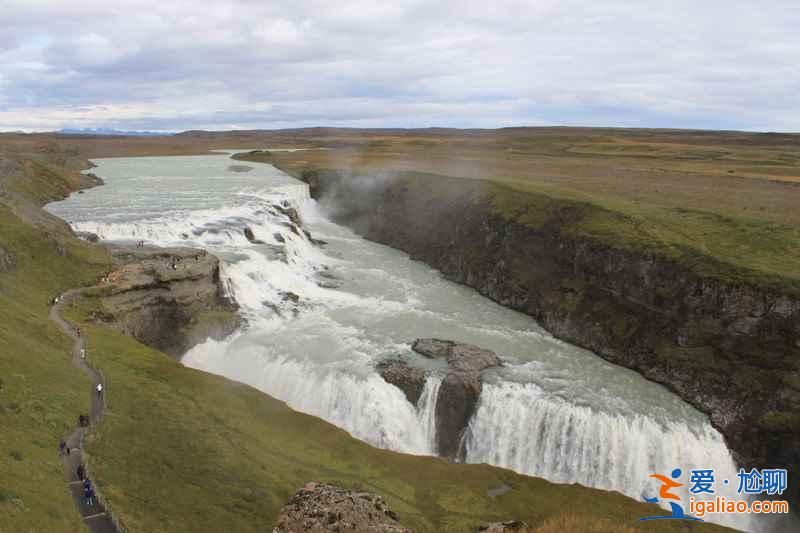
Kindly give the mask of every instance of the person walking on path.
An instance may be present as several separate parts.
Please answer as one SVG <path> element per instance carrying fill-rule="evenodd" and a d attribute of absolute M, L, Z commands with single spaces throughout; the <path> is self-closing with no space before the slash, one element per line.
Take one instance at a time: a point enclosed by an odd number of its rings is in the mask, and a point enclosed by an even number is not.
<path fill-rule="evenodd" d="M 80 327 L 65 320 L 60 313 L 63 307 L 70 304 L 75 298 L 82 295 L 86 289 L 74 289 L 59 297 L 50 310 L 50 320 L 54 322 L 62 332 L 72 339 L 71 361 L 74 366 L 89 376 L 92 390 L 98 394 L 98 398 L 93 398 L 91 414 L 79 414 L 77 426 L 68 438 L 64 438 L 67 454 L 70 454 L 69 443 L 75 443 L 76 448 L 80 454 L 80 443 L 87 427 L 100 420 L 104 409 L 103 390 L 105 386 L 101 374 L 89 365 L 86 356 L 86 340 Z M 78 457 L 61 456 L 68 490 L 90 533 L 119 533 L 119 528 L 105 508 L 102 501 L 98 499 L 94 488 L 88 480 L 88 470 Z"/>
<path fill-rule="evenodd" d="M 69 449 L 67 446 L 66 442 L 62 439 L 59 444 L 59 451 L 60 455 L 70 454 L 69 453 Z"/>

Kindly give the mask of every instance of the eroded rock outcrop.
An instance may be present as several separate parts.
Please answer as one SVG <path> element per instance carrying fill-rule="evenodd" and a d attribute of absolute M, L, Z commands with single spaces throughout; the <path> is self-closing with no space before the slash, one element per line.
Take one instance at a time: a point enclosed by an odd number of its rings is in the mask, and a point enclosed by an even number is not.
<path fill-rule="evenodd" d="M 109 246 L 109 250 L 118 266 L 101 284 L 100 299 L 103 311 L 95 314 L 95 319 L 133 336 L 143 343 L 172 355 L 179 356 L 192 346 L 209 338 L 223 338 L 238 326 L 237 306 L 224 296 L 219 274 L 219 259 L 202 250 L 187 248 L 141 248 Z"/>
<path fill-rule="evenodd" d="M 412 346 L 413 350 L 427 357 L 446 359 L 448 368 L 439 390 L 435 411 L 437 430 L 436 436 L 438 453 L 442 456 L 453 459 L 460 459 L 463 454 L 461 447 L 462 438 L 477 405 L 482 388 L 481 371 L 500 364 L 497 354 L 473 345 L 438 339 L 417 339 Z"/>
<path fill-rule="evenodd" d="M 401 525 L 396 514 L 392 511 L 382 497 L 371 493 L 348 490 L 332 485 L 311 482 L 307 484 L 297 492 L 283 508 L 272 533 L 331 532 L 343 532 L 366 533 L 378 532 L 387 533 L 411 533 L 411 530 Z"/>
<path fill-rule="evenodd" d="M 410 365 L 406 361 L 398 359 L 388 359 L 380 362 L 376 368 L 384 380 L 400 389 L 404 393 L 411 404 L 417 405 L 423 390 L 427 374 L 424 370 Z"/>
<path fill-rule="evenodd" d="M 477 405 L 482 388 L 482 371 L 500 365 L 499 359 L 495 353 L 473 345 L 447 340 L 429 338 L 415 340 L 412 344 L 412 349 L 425 357 L 445 360 L 447 365 L 437 398 L 435 414 L 437 451 L 439 455 L 450 459 L 459 460 L 463 458 L 462 439 Z M 389 359 L 378 364 L 377 370 L 385 380 L 401 389 L 412 404 L 416 405 L 422 393 L 428 374 L 425 370 L 414 366 L 401 359 Z"/>

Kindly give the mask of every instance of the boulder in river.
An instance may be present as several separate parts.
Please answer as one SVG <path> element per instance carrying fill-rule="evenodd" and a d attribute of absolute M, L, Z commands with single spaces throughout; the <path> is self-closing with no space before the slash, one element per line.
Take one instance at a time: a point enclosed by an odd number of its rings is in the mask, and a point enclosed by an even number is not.
<path fill-rule="evenodd" d="M 494 352 L 473 345 L 447 340 L 429 338 L 415 340 L 412 344 L 412 349 L 419 354 L 432 359 L 445 359 L 447 363 L 447 370 L 438 392 L 435 414 L 437 451 L 441 456 L 456 460 L 461 459 L 462 452 L 461 445 L 465 431 L 475 411 L 482 388 L 482 372 L 486 369 L 500 365 L 500 360 Z M 412 404 L 416 405 L 422 392 L 427 374 L 424 370 L 412 366 L 400 359 L 394 359 L 381 362 L 376 369 L 385 380 L 401 389 Z"/>
<path fill-rule="evenodd" d="M 454 341 L 428 338 L 415 340 L 411 347 L 415 352 L 430 358 L 445 358 L 451 371 L 478 372 L 500 364 L 499 359 L 495 353 L 470 344 L 460 343 Z"/>
<path fill-rule="evenodd" d="M 406 396 L 409 402 L 413 405 L 417 405 L 423 390 L 426 378 L 426 372 L 422 369 L 411 366 L 405 361 L 398 359 L 389 359 L 380 362 L 377 366 L 378 373 L 382 376 L 384 380 L 400 389 Z"/>
<path fill-rule="evenodd" d="M 348 490 L 332 485 L 310 482 L 300 489 L 282 509 L 272 533 L 317 532 L 345 531 L 363 533 L 379 532 L 386 533 L 411 533 L 410 529 L 403 527 L 398 518 L 381 496 L 371 493 Z"/>
<path fill-rule="evenodd" d="M 302 222 L 298 212 L 295 208 L 291 207 L 287 207 L 276 204 L 272 206 L 281 213 L 288 217 L 293 224 L 297 226 L 301 226 Z"/>
<path fill-rule="evenodd" d="M 446 358 L 448 369 L 439 389 L 435 411 L 437 449 L 439 454 L 450 459 L 459 459 L 461 454 L 461 442 L 467 427 L 477 405 L 482 388 L 481 372 L 486 369 L 501 364 L 494 352 L 469 344 L 437 339 L 417 339 L 412 345 L 413 350 L 427 357 L 436 358 Z"/>
<path fill-rule="evenodd" d="M 243 231 L 244 235 L 248 241 L 254 244 L 265 244 L 262 240 L 256 239 L 254 233 L 251 228 L 250 228 L 246 226 L 245 227 Z"/>

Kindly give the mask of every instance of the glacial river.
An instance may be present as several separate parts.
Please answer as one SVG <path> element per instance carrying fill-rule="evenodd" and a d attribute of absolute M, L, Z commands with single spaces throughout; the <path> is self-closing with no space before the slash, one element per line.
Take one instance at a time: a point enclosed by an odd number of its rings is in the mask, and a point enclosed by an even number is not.
<path fill-rule="evenodd" d="M 429 379 L 419 405 L 411 405 L 400 390 L 382 380 L 373 368 L 379 359 L 401 355 L 421 359 L 410 351 L 409 342 L 418 337 L 436 337 L 468 342 L 496 351 L 507 364 L 490 372 L 465 442 L 467 462 L 485 462 L 555 481 L 616 490 L 635 498 L 657 494 L 657 483 L 647 475 L 676 469 L 715 468 L 718 481 L 727 478 L 736 487 L 735 465 L 722 438 L 703 415 L 660 386 L 587 351 L 553 338 L 528 316 L 501 307 L 472 290 L 443 279 L 438 272 L 400 252 L 366 240 L 327 219 L 310 197 L 306 186 L 269 165 L 234 161 L 222 153 L 213 155 L 97 159 L 94 171 L 106 184 L 48 206 L 48 210 L 69 222 L 75 230 L 94 232 L 106 240 L 203 247 L 223 258 L 223 278 L 229 293 L 240 304 L 247 325 L 224 341 L 209 341 L 192 349 L 182 359 L 183 364 L 244 382 L 282 400 L 295 409 L 321 417 L 376 446 L 414 454 L 436 454 L 433 415 L 438 378 Z M 328 243 L 316 246 L 304 234 L 291 231 L 288 218 L 272 206 L 285 202 L 297 208 L 312 236 Z M 754 527 L 740 518 L 720 520 L 741 529 Z M 242 232 L 247 226 L 262 243 L 250 243 Z M 237 173 L 229 167 L 244 164 L 253 170 Z"/>

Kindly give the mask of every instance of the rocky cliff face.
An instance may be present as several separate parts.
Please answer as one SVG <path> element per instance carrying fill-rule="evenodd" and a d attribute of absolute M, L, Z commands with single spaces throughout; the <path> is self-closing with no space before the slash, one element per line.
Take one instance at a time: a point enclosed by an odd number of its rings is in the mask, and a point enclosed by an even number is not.
<path fill-rule="evenodd" d="M 411 533 L 410 529 L 403 527 L 398 520 L 398 516 L 388 506 L 381 496 L 370 493 L 347 490 L 331 485 L 311 482 L 307 484 L 297 492 L 282 510 L 273 533 L 330 532 L 370 533 L 374 532 L 391 533 Z"/>
<path fill-rule="evenodd" d="M 311 192 L 338 222 L 349 225 L 365 237 L 402 250 L 440 270 L 447 278 L 467 285 L 502 304 L 528 314 L 558 337 L 590 349 L 608 360 L 633 369 L 666 386 L 709 415 L 744 465 L 798 468 L 800 460 L 800 299 L 766 288 L 704 277 L 670 260 L 564 234 L 560 230 L 569 217 L 579 215 L 564 209 L 536 227 L 512 221 L 493 210 L 485 181 L 440 178 L 425 184 L 401 179 L 361 179 L 335 172 L 306 171 L 300 177 L 309 183 Z"/>
<path fill-rule="evenodd" d="M 134 337 L 141 342 L 175 356 L 181 355 L 192 346 L 210 337 L 221 338 L 233 331 L 237 325 L 236 305 L 225 297 L 220 280 L 218 259 L 202 250 L 186 248 L 143 248 L 107 246 L 118 266 L 101 284 L 100 300 L 104 311 L 95 318 Z"/>
<path fill-rule="evenodd" d="M 448 364 L 437 396 L 435 416 L 437 453 L 441 456 L 455 460 L 463 459 L 462 443 L 464 434 L 476 409 L 482 389 L 482 372 L 487 369 L 499 365 L 500 361 L 495 353 L 473 345 L 438 339 L 417 339 L 412 344 L 412 349 L 419 354 L 432 359 L 444 359 Z M 415 405 L 419 402 L 428 374 L 423 370 L 410 365 L 405 360 L 389 360 L 380 363 L 377 369 L 385 380 L 403 390 L 410 402 Z"/>

